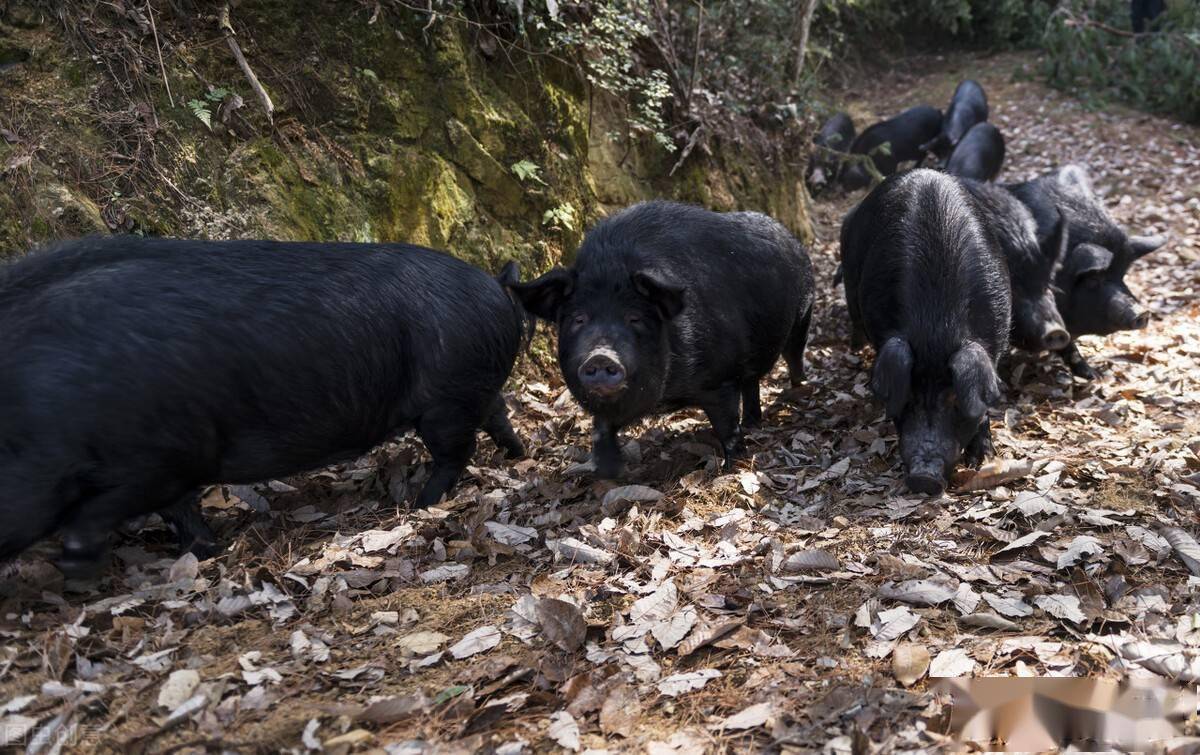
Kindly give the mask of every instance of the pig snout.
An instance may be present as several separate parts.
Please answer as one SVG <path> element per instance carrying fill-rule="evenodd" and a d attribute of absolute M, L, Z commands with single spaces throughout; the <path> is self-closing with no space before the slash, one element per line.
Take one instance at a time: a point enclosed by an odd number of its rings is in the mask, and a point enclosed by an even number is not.
<path fill-rule="evenodd" d="M 943 473 L 943 466 L 940 460 L 915 460 L 909 466 L 906 477 L 906 485 L 911 491 L 934 496 L 939 495 L 945 490 L 946 482 Z"/>
<path fill-rule="evenodd" d="M 579 367 L 578 376 L 585 391 L 599 397 L 612 397 L 623 391 L 626 385 L 627 373 L 617 354 L 610 349 L 602 348 L 593 351 Z"/>
<path fill-rule="evenodd" d="M 1149 324 L 1150 313 L 1135 303 L 1123 298 L 1115 298 L 1110 305 L 1109 317 L 1118 329 L 1135 330 L 1144 329 Z"/>
<path fill-rule="evenodd" d="M 1062 325 L 1056 324 L 1047 324 L 1043 330 L 1042 341 L 1044 348 L 1051 351 L 1058 351 L 1067 347 L 1071 340 L 1070 334 Z"/>

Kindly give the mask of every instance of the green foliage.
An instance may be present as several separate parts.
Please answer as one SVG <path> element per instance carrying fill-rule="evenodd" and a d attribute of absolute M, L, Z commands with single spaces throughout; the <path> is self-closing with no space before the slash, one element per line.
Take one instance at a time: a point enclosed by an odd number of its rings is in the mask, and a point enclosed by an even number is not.
<path fill-rule="evenodd" d="M 515 163 L 510 167 L 512 171 L 521 182 L 532 181 L 545 185 L 539 174 L 541 169 L 538 165 L 528 160 L 522 160 Z"/>
<path fill-rule="evenodd" d="M 1168 12 L 1156 22 L 1151 33 L 1130 37 L 1115 33 L 1112 29 L 1127 30 L 1130 24 L 1128 3 L 1121 0 L 1065 0 L 1046 26 L 1043 43 L 1047 55 L 1044 72 L 1051 84 L 1074 91 L 1082 89 L 1094 90 L 1106 97 L 1125 101 L 1148 111 L 1172 114 L 1194 123 L 1200 122 L 1200 6 L 1193 2 L 1168 2 Z"/>
<path fill-rule="evenodd" d="M 829 0 L 821 4 L 813 29 L 828 42 L 829 49 L 854 48 L 862 51 L 878 49 L 881 39 L 896 45 L 913 44 L 944 47 L 947 42 L 994 48 L 1035 46 L 1053 6 L 1049 0 L 907 0 L 901 3 L 890 0 Z"/>
<path fill-rule="evenodd" d="M 194 116 L 202 122 L 208 130 L 212 131 L 212 112 L 211 105 L 218 105 L 226 99 L 234 94 L 231 90 L 221 87 L 213 87 L 204 95 L 204 99 L 192 99 L 187 102 L 187 106 Z"/>
<path fill-rule="evenodd" d="M 211 118 L 212 114 L 206 101 L 198 99 L 191 99 L 187 104 L 193 115 L 197 118 L 211 131 L 212 125 Z"/>
<path fill-rule="evenodd" d="M 574 231 L 576 228 L 576 222 L 577 214 L 573 205 L 569 203 L 564 203 L 546 211 L 543 216 L 543 225 L 562 230 Z"/>

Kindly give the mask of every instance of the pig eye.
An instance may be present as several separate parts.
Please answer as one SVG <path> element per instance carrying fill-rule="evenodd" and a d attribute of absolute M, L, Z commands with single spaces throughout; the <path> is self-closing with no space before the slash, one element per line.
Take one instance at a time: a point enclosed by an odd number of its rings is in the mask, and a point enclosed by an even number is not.
<path fill-rule="evenodd" d="M 626 318 L 627 324 L 634 325 L 641 323 L 642 319 L 640 315 L 636 314 L 629 314 Z"/>
<path fill-rule="evenodd" d="M 587 323 L 588 318 L 585 313 L 577 313 L 573 318 L 572 322 L 574 326 L 578 327 L 583 325 Z"/>

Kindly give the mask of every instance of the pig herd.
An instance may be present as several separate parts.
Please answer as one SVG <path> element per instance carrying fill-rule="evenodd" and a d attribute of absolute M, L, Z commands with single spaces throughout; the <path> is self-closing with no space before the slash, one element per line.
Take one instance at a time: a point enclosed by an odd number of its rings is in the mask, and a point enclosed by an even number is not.
<path fill-rule="evenodd" d="M 431 472 L 414 505 L 434 505 L 454 487 L 473 454 L 480 428 L 510 457 L 527 452 L 510 424 L 501 391 L 537 318 L 557 327 L 559 364 L 570 392 L 593 417 L 592 460 L 597 477 L 616 478 L 623 472 L 618 432 L 649 415 L 695 406 L 706 413 L 729 466 L 741 455 L 743 429 L 762 422 L 760 383 L 782 355 L 793 385 L 805 380 L 804 354 L 814 307 L 814 275 L 807 251 L 781 224 L 757 212 L 718 213 L 667 201 L 639 203 L 599 222 L 587 234 L 573 264 L 524 283 L 511 263 L 496 277 L 441 252 L 410 245 L 171 240 L 128 236 L 75 240 L 36 252 L 0 270 L 0 558 L 12 558 L 46 535 L 62 533 L 61 567 L 72 575 L 94 573 L 112 531 L 128 519 L 157 512 L 177 531 L 181 547 L 204 558 L 217 552 L 216 539 L 200 514 L 198 495 L 207 485 L 275 479 L 359 456 L 400 431 L 415 430 L 432 456 Z M 1013 346 L 1059 352 L 1075 375 L 1094 377 L 1072 339 L 1145 326 L 1147 318 L 1122 280 L 1133 261 L 1165 243 L 1162 237 L 1129 237 L 1108 215 L 1079 165 L 1028 182 L 1006 186 L 923 168 L 894 173 L 899 164 L 935 152 L 949 165 L 991 165 L 971 140 L 988 143 L 986 98 L 977 83 L 963 82 L 946 114 L 921 106 L 869 128 L 852 143 L 888 177 L 845 217 L 841 233 L 841 268 L 853 346 L 874 345 L 870 387 L 896 428 L 909 489 L 940 494 L 959 460 L 975 466 L 993 451 L 987 411 L 1005 396 L 996 363 Z M 841 180 L 864 164 L 825 164 Z M 822 133 L 854 128 L 840 116 Z"/>

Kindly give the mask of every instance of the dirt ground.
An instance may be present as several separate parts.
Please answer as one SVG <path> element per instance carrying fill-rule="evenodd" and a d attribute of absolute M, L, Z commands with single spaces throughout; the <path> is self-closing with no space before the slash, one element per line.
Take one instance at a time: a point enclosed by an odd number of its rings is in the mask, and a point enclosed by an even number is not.
<path fill-rule="evenodd" d="M 747 438 L 752 455 L 734 474 L 721 473 L 715 443 L 697 412 L 663 416 L 627 434 L 630 469 L 621 484 L 597 483 L 577 468 L 586 457 L 590 424 L 553 373 L 525 363 L 509 399 L 532 459 L 508 462 L 485 440 L 455 498 L 437 510 L 408 512 L 398 505 L 428 474 L 425 453 L 413 440 L 389 445 L 352 464 L 265 486 L 210 493 L 205 509 L 230 549 L 209 562 L 172 558 L 169 534 L 159 524 L 120 539 L 112 567 L 98 584 L 66 583 L 47 561 L 51 542 L 4 569 L 0 592 L 0 743 L 43 752 L 365 751 L 462 753 L 578 750 L 689 753 L 757 750 L 850 753 L 946 750 L 949 706 L 930 676 L 1158 677 L 1200 682 L 1200 511 L 1200 335 L 1195 294 L 1200 277 L 1200 130 L 1115 107 L 1096 108 L 1040 85 L 1019 56 L 909 61 L 841 96 L 859 124 L 924 101 L 943 107 L 958 79 L 972 75 L 985 85 L 1009 149 L 1002 180 L 1027 179 L 1070 160 L 1086 164 L 1113 215 L 1135 233 L 1170 231 L 1174 243 L 1134 266 L 1128 282 L 1154 316 L 1147 330 L 1082 340 L 1082 351 L 1103 376 L 1085 384 L 1048 356 L 1017 353 L 1000 368 L 1010 391 L 993 418 L 999 460 L 939 500 L 906 495 L 900 482 L 894 434 L 866 389 L 870 354 L 849 352 L 842 294 L 831 282 L 839 220 L 857 196 L 816 202 L 818 300 L 806 387 L 784 398 L 781 370 L 765 386 L 766 423 Z M 1199 735 L 1195 717 L 1177 729 Z"/>

